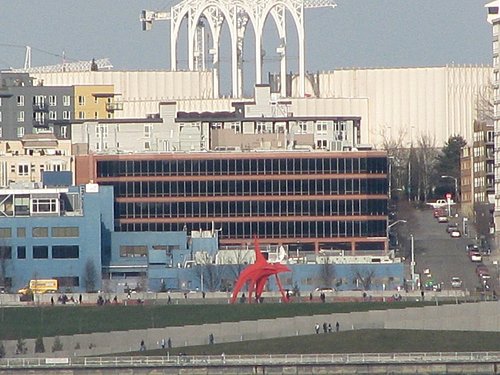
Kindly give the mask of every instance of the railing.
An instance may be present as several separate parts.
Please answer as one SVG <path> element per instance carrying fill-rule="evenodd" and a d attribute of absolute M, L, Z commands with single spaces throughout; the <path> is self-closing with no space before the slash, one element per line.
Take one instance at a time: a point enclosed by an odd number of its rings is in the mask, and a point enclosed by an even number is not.
<path fill-rule="evenodd" d="M 0 368 L 69 368 L 78 367 L 97 368 L 138 367 L 145 366 L 149 367 L 182 366 L 192 367 L 207 366 L 244 366 L 267 365 L 303 365 L 382 364 L 422 364 L 445 363 L 495 363 L 500 362 L 500 352 L 435 352 L 431 353 L 365 353 L 331 354 L 254 355 L 182 356 L 138 356 L 128 357 L 124 356 L 116 357 L 75 357 L 53 358 L 8 358 L 0 359 Z"/>

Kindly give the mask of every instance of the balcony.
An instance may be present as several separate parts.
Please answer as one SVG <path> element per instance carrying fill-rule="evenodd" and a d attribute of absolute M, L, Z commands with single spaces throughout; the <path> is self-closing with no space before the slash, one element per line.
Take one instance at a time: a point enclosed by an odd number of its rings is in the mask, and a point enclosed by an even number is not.
<path fill-rule="evenodd" d="M 33 120 L 33 127 L 38 128 L 43 127 L 41 128 L 46 128 L 48 127 L 48 123 L 46 121 L 42 119 L 43 120 Z"/>
<path fill-rule="evenodd" d="M 49 111 L 49 107 L 48 104 L 44 103 L 34 103 L 33 106 L 33 111 L 36 112 L 47 112 Z"/>
<path fill-rule="evenodd" d="M 106 110 L 109 112 L 113 112 L 119 110 L 123 110 L 123 103 L 121 102 L 109 102 L 111 103 L 106 103 Z"/>

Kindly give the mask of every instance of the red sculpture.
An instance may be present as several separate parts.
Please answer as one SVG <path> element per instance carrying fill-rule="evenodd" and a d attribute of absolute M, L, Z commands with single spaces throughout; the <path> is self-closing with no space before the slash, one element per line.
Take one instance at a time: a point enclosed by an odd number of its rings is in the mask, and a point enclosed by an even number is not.
<path fill-rule="evenodd" d="M 264 257 L 260 250 L 257 236 L 254 241 L 255 245 L 255 252 L 256 258 L 255 263 L 247 267 L 240 273 L 232 294 L 231 303 L 235 303 L 239 292 L 244 285 L 248 284 L 249 303 L 252 303 L 252 294 L 255 293 L 255 300 L 259 300 L 262 294 L 265 285 L 270 275 L 275 275 L 277 284 L 281 293 L 283 301 L 288 302 L 289 298 L 285 293 L 278 277 L 278 273 L 287 272 L 292 272 L 287 266 L 277 263 L 269 263 Z"/>

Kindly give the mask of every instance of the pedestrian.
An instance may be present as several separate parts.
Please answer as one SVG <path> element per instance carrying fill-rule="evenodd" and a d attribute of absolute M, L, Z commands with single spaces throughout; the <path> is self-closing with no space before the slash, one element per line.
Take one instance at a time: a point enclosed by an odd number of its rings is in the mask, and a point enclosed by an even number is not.
<path fill-rule="evenodd" d="M 172 348 L 172 342 L 170 336 L 167 341 L 167 348 L 170 349 Z"/>
<path fill-rule="evenodd" d="M 51 300 L 51 305 L 54 306 L 54 299 L 51 295 L 51 299 L 50 302 Z"/>
<path fill-rule="evenodd" d="M 171 304 L 171 299 L 170 295 L 168 295 L 167 302 L 167 304 Z"/>
<path fill-rule="evenodd" d="M 225 358 L 225 354 L 226 353 L 222 352 L 221 357 L 222 363 L 225 364 L 226 362 Z"/>
<path fill-rule="evenodd" d="M 327 328 L 328 330 L 327 324 L 325 321 L 323 324 L 323 332 L 326 333 L 327 333 Z"/>
<path fill-rule="evenodd" d="M 214 336 L 211 332 L 209 335 L 209 344 L 212 345 L 214 344 Z"/>
<path fill-rule="evenodd" d="M 309 301 L 312 301 L 313 300 L 313 296 L 312 291 L 309 295 Z"/>
<path fill-rule="evenodd" d="M 339 322 L 337 320 L 336 325 L 336 332 L 339 332 L 340 326 Z"/>
<path fill-rule="evenodd" d="M 162 339 L 161 342 L 161 348 L 164 349 L 165 349 L 165 339 Z"/>
<path fill-rule="evenodd" d="M 421 296 L 423 302 L 425 298 L 425 294 L 423 288 L 421 291 Z"/>
<path fill-rule="evenodd" d="M 315 326 L 315 330 L 316 334 L 319 334 L 320 328 L 320 327 L 319 323 L 316 323 Z"/>
<path fill-rule="evenodd" d="M 145 345 L 144 340 L 141 340 L 140 345 L 140 351 L 145 351 L 146 349 Z"/>
<path fill-rule="evenodd" d="M 80 294 L 79 297 L 79 302 L 80 306 L 82 303 L 83 297 L 82 299 L 82 294 Z"/>
<path fill-rule="evenodd" d="M 331 333 L 332 331 L 332 326 L 330 322 L 328 325 L 328 332 Z"/>

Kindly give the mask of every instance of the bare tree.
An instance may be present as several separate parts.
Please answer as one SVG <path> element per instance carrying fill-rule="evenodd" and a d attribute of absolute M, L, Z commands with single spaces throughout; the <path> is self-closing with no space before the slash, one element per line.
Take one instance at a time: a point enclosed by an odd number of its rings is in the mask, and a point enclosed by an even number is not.
<path fill-rule="evenodd" d="M 97 271 L 94 262 L 91 260 L 89 258 L 85 264 L 84 275 L 84 279 L 83 281 L 86 292 L 93 292 L 96 290 L 97 276 Z"/>
<path fill-rule="evenodd" d="M 373 280 L 375 273 L 373 270 L 362 270 L 356 269 L 355 271 L 354 269 L 355 281 L 356 281 L 360 282 L 363 287 L 364 290 L 370 290 Z"/>
<path fill-rule="evenodd" d="M 319 272 L 319 275 L 320 287 L 329 288 L 333 286 L 335 279 L 335 272 L 333 263 L 330 263 L 329 259 L 328 257 L 324 257 L 325 261 L 321 264 Z"/>
<path fill-rule="evenodd" d="M 213 263 L 212 258 L 209 254 L 205 252 L 206 253 L 200 253 L 196 258 L 197 263 L 195 267 L 195 272 L 197 276 L 201 279 L 203 284 L 202 287 L 204 290 L 213 291 L 219 290 L 221 286 L 222 278 L 224 271 L 224 267 L 221 265 L 217 265 Z"/>
<path fill-rule="evenodd" d="M 479 92 L 476 99 L 476 118 L 481 121 L 494 121 L 494 114 L 493 91 L 493 84 L 490 79 L 490 83 L 482 88 Z"/>
<path fill-rule="evenodd" d="M 417 179 L 416 184 L 417 189 L 416 196 L 421 200 L 426 201 L 434 186 L 432 179 L 437 161 L 438 149 L 437 151 L 435 139 L 422 134 L 418 140 L 418 147 L 415 151 L 416 162 L 414 170 Z"/>

